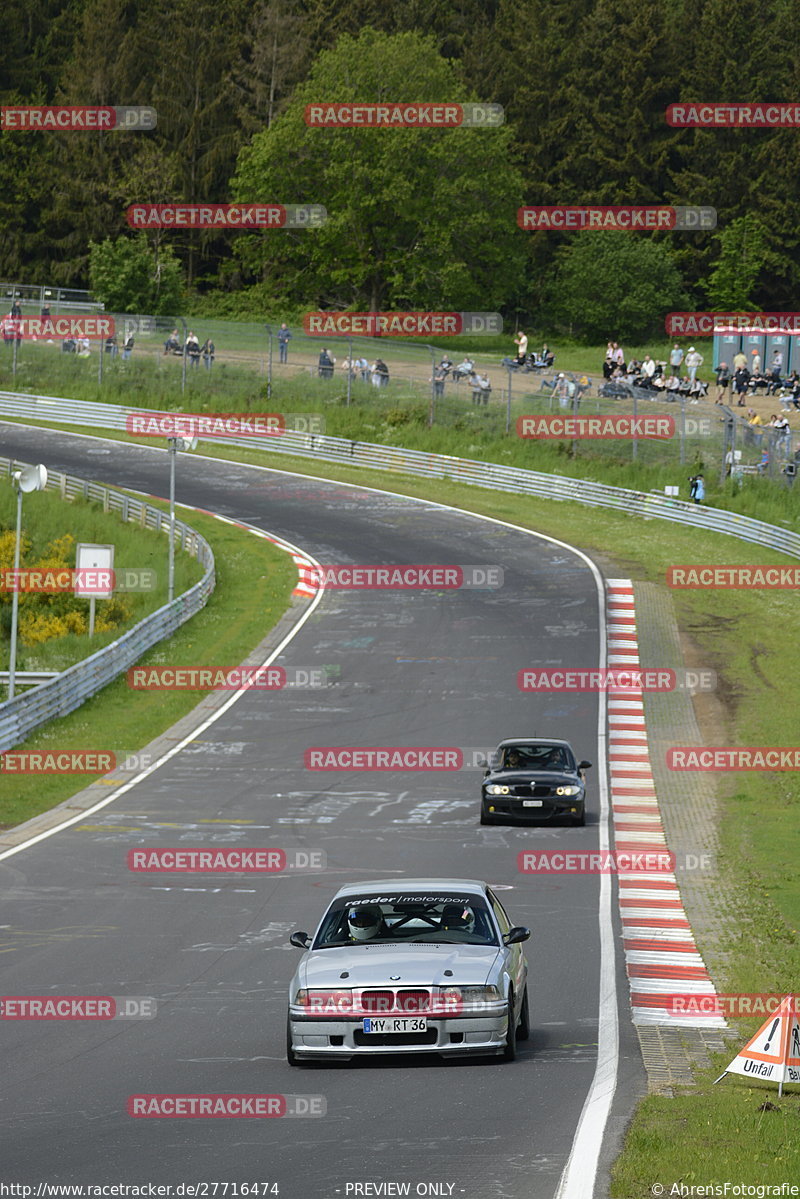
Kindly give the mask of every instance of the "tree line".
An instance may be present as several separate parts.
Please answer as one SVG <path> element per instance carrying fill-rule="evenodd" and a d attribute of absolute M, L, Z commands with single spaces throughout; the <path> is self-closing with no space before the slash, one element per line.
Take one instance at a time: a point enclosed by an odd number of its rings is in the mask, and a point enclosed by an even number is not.
<path fill-rule="evenodd" d="M 309 307 L 497 309 L 513 322 L 549 313 L 565 329 L 591 336 L 580 293 L 602 309 L 609 280 L 633 310 L 628 336 L 665 306 L 795 308 L 800 194 L 796 184 L 800 129 L 676 129 L 665 124 L 665 108 L 680 101 L 791 100 L 799 96 L 800 62 L 793 47 L 797 15 L 790 0 L 769 0 L 761 7 L 730 0 L 351 0 L 80 0 L 32 0 L 6 10 L 0 50 L 0 99 L 4 103 L 149 105 L 159 113 L 152 132 L 0 133 L 0 278 L 88 287 L 91 263 L 147 247 L 153 308 L 168 301 L 158 291 L 177 261 L 189 301 L 234 314 Z M 312 201 L 328 208 L 329 222 L 319 230 L 248 233 L 160 229 L 136 236 L 124 221 L 128 204 L 144 202 Z M 519 204 L 708 204 L 718 212 L 718 230 L 704 233 L 523 233 L 514 220 Z M 303 122 L 306 103 L 347 100 L 480 100 L 504 105 L 506 123 L 497 129 L 312 130 Z"/>

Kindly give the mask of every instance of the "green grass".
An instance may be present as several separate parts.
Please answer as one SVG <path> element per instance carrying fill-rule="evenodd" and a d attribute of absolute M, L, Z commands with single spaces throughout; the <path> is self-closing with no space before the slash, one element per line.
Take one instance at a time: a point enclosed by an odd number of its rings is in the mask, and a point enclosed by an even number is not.
<path fill-rule="evenodd" d="M 158 645 L 141 658 L 138 665 L 203 666 L 233 667 L 239 664 L 266 635 L 287 608 L 297 574 L 290 556 L 259 537 L 193 511 L 184 511 L 180 514 L 210 542 L 216 558 L 217 586 L 206 606 L 167 641 Z M 196 706 L 206 693 L 194 691 L 141 691 L 129 689 L 124 674 L 69 716 L 50 723 L 16 747 L 14 752 L 77 750 L 114 752 L 118 757 L 138 751 Z M 54 806 L 96 779 L 93 775 L 6 775 L 0 795 L 0 826 L 12 826 Z"/>
<path fill-rule="evenodd" d="M 124 597 L 131 616 L 113 630 L 96 633 L 90 641 L 87 635 L 72 634 L 29 647 L 18 641 L 17 666 L 19 670 L 63 670 L 107 645 L 147 615 L 166 603 L 168 598 L 167 563 L 168 540 L 165 534 L 123 520 L 114 512 L 105 513 L 100 503 L 79 498 L 66 502 L 52 490 L 28 495 L 23 500 L 23 536 L 31 542 L 30 552 L 21 562 L 22 566 L 38 561 L 52 542 L 69 532 L 77 542 L 115 545 L 115 571 L 119 576 L 127 568 L 145 569 L 155 572 L 156 589 L 152 591 L 126 593 Z M 187 591 L 202 577 L 203 568 L 195 558 L 177 548 L 175 559 L 175 595 Z M 12 593 L 0 593 L 0 669 L 8 669 L 9 660 Z M 0 486 L 0 530 L 14 530 L 16 526 L 16 492 L 6 478 Z M 102 614 L 105 601 L 98 599 L 96 603 L 98 616 Z M 80 608 L 88 614 L 89 599 L 80 602 Z M 26 596 L 20 595 L 20 613 L 24 610 Z M 74 546 L 69 563 L 74 567 Z"/>

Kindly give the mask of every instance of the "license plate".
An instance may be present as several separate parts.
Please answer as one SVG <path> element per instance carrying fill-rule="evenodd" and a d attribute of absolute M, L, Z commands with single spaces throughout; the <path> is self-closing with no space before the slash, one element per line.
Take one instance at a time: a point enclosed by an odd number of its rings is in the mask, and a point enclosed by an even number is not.
<path fill-rule="evenodd" d="M 543 806 L 543 800 L 523 800 L 523 807 L 539 807 Z"/>
<path fill-rule="evenodd" d="M 363 1018 L 363 1033 L 368 1034 L 385 1034 L 421 1032 L 427 1031 L 427 1021 L 425 1017 L 388 1017 L 384 1018 Z"/>

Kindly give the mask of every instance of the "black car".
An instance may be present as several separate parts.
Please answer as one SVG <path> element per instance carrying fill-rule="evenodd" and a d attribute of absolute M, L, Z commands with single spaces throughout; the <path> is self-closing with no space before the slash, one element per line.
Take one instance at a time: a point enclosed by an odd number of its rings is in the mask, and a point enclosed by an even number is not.
<path fill-rule="evenodd" d="M 565 740 L 522 738 L 511 738 L 501 742 L 488 763 L 482 786 L 480 823 L 485 825 L 512 820 L 548 820 L 569 819 L 576 825 L 585 824 L 585 785 L 583 773 L 592 764 L 584 760 L 577 762 L 570 744 Z"/>

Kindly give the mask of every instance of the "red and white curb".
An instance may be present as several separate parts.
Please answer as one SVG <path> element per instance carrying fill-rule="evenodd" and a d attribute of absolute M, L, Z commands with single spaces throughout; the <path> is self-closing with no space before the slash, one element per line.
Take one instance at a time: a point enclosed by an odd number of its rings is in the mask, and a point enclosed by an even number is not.
<path fill-rule="evenodd" d="M 671 1010 L 671 995 L 703 997 L 713 1009 L 717 992 L 699 952 L 681 901 L 675 873 L 619 873 L 619 899 L 626 967 L 629 981 L 634 1024 L 710 1028 L 728 1027 L 720 1015 L 675 1015 Z M 641 689 L 609 694 L 608 703 L 610 785 L 615 845 L 617 852 L 668 852 L 652 771 Z M 608 579 L 607 590 L 608 666 L 613 669 L 640 667 L 633 585 L 630 580 Z"/>
<path fill-rule="evenodd" d="M 298 582 L 292 592 L 292 596 L 314 597 L 319 589 L 317 565 L 308 558 L 298 553 L 296 547 L 276 536 L 262 531 L 251 525 L 201 509 L 196 509 L 224 522 L 244 529 L 268 541 L 291 555 L 298 572 Z"/>

